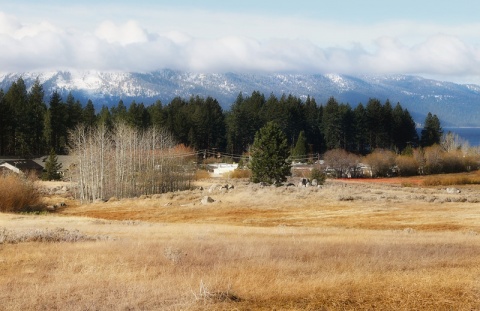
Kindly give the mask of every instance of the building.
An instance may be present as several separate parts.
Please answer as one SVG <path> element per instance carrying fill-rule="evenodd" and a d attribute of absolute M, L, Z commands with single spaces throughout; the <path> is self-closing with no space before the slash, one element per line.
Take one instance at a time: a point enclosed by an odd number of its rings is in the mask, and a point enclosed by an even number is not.
<path fill-rule="evenodd" d="M 33 173 L 40 177 L 42 174 L 44 167 L 32 160 L 28 159 L 15 159 L 13 160 L 0 160 L 0 171 L 5 172 L 13 172 L 19 174 L 25 174 L 27 175 Z"/>

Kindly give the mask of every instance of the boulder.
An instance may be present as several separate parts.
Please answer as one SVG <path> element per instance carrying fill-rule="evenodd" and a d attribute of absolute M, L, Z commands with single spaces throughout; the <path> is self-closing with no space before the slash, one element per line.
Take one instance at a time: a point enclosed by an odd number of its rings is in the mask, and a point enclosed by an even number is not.
<path fill-rule="evenodd" d="M 215 202 L 215 200 L 208 196 L 204 196 L 201 201 L 201 202 L 203 205 L 207 205 L 207 204 Z"/>

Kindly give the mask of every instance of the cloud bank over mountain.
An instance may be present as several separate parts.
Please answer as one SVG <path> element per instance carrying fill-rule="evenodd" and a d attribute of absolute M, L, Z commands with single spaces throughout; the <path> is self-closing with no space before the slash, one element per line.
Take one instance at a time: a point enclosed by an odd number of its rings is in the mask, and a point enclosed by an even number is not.
<path fill-rule="evenodd" d="M 395 21 L 367 24 L 344 23 L 292 17 L 286 18 L 250 15 L 187 11 L 182 17 L 191 25 L 197 23 L 202 30 L 183 29 L 176 24 L 168 28 L 169 12 L 159 17 L 163 27 L 156 27 L 148 20 L 124 20 L 119 22 L 107 19 L 86 27 L 66 27 L 48 19 L 30 21 L 15 15 L 0 12 L 0 63 L 2 72 L 42 71 L 62 69 L 143 72 L 168 68 L 195 72 L 286 73 L 394 74 L 414 74 L 454 81 L 480 83 L 480 46 L 470 39 L 480 32 L 480 24 L 442 25 L 427 22 Z M 206 30 L 215 26 L 233 29 Z M 200 23 L 210 19 L 216 22 Z M 221 22 L 229 18 L 228 24 Z"/>

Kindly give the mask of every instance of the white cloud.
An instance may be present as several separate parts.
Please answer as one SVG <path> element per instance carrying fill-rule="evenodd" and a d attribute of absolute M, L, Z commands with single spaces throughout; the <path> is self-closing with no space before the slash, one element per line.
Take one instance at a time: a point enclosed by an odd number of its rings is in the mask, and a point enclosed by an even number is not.
<path fill-rule="evenodd" d="M 131 20 L 124 23 L 103 21 L 91 31 L 58 27 L 46 21 L 28 24 L 23 23 L 15 17 L 0 12 L 0 68 L 6 71 L 30 71 L 64 69 L 148 71 L 166 68 L 204 72 L 281 72 L 367 74 L 397 73 L 408 74 L 440 75 L 446 77 L 474 77 L 480 74 L 480 48 L 468 41 L 479 25 L 470 25 L 463 28 L 443 26 L 436 28 L 429 24 L 401 23 L 396 22 L 380 25 L 349 25 L 307 20 L 290 20 L 280 25 L 272 20 L 269 28 L 278 28 L 277 36 L 267 34 L 273 29 L 260 29 L 258 37 L 253 34 L 253 28 L 262 26 L 259 18 L 245 25 L 245 31 L 238 31 L 237 27 L 222 29 L 218 34 L 227 33 L 231 31 L 232 35 L 203 37 L 195 33 L 190 35 L 186 29 L 148 30 L 138 22 Z M 216 27 L 222 27 L 220 21 Z"/>
<path fill-rule="evenodd" d="M 148 36 L 147 32 L 140 27 L 137 22 L 133 21 L 129 21 L 124 24 L 119 26 L 114 23 L 110 21 L 106 21 L 101 24 L 95 32 L 98 37 L 105 40 L 109 43 L 118 43 L 122 45 L 126 45 L 136 43 L 143 43 L 148 41 Z"/>

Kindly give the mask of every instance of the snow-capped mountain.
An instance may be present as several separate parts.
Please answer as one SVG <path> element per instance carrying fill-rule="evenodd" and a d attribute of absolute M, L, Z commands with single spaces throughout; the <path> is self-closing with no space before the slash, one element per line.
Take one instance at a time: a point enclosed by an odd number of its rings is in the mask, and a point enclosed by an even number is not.
<path fill-rule="evenodd" d="M 217 99 L 224 109 L 228 109 L 240 92 L 248 96 L 254 91 L 259 91 L 268 96 L 272 93 L 278 96 L 288 93 L 305 99 L 309 95 L 315 98 L 318 104 L 324 103 L 332 96 L 342 103 L 348 103 L 353 107 L 360 103 L 366 104 L 369 98 L 377 98 L 383 102 L 389 99 L 393 106 L 399 101 L 403 107 L 408 109 L 417 122 L 422 122 L 428 111 L 438 115 L 444 126 L 480 126 L 480 85 L 465 85 L 426 79 L 420 77 L 400 75 L 380 76 L 352 76 L 333 74 L 314 75 L 292 74 L 238 74 L 234 73 L 216 74 L 191 73 L 167 70 L 145 73 L 107 72 L 89 71 L 64 71 L 33 73 L 20 73 L 0 74 L 0 88 L 7 90 L 13 82 L 22 76 L 28 88 L 38 76 L 48 98 L 54 90 L 59 91 L 65 99 L 69 91 L 84 104 L 90 98 L 96 107 L 116 105 L 121 98 L 127 107 L 131 101 L 142 102 L 148 106 L 158 100 L 167 103 L 176 96 L 187 98 L 193 95 L 211 96 Z"/>

